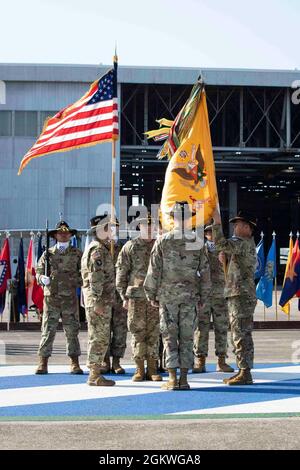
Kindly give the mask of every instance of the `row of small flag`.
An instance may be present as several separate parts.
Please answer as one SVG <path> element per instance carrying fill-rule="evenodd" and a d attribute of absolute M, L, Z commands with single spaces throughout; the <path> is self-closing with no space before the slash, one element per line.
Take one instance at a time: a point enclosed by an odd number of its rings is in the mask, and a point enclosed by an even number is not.
<path fill-rule="evenodd" d="M 26 316 L 29 308 L 35 304 L 37 308 L 42 311 L 43 305 L 43 290 L 37 283 L 35 276 L 35 270 L 37 262 L 43 252 L 42 241 L 42 236 L 38 236 L 37 250 L 35 250 L 34 239 L 32 236 L 29 245 L 26 264 L 25 266 L 25 261 L 23 239 L 22 237 L 19 243 L 17 267 L 14 278 L 17 282 L 18 304 L 18 312 Z M 12 273 L 10 257 L 10 252 L 9 237 L 7 237 L 4 242 L 0 255 L 0 295 L 5 294 L 8 286 L 8 282 L 12 277 Z"/>
<path fill-rule="evenodd" d="M 26 264 L 25 262 L 23 238 L 21 237 L 19 244 L 17 267 L 15 275 L 13 277 L 17 282 L 18 312 L 23 315 L 27 315 L 29 307 L 36 306 L 41 312 L 43 309 L 43 291 L 42 287 L 38 285 L 35 277 L 36 271 L 36 265 L 44 250 L 42 243 L 42 234 L 37 239 L 37 244 L 35 245 L 34 237 L 31 238 L 28 249 Z M 4 295 L 7 289 L 9 280 L 12 279 L 12 274 L 10 252 L 9 237 L 5 238 L 0 254 L 0 295 L 4 300 Z M 72 246 L 77 246 L 76 236 L 71 239 Z"/>
<path fill-rule="evenodd" d="M 43 289 L 38 285 L 35 277 L 36 265 L 43 252 L 44 248 L 42 244 L 42 235 L 38 236 L 37 248 L 35 249 L 34 237 L 31 238 L 29 245 L 27 258 L 25 266 L 23 239 L 20 239 L 18 254 L 18 262 L 15 276 L 18 286 L 18 305 L 19 313 L 26 315 L 30 307 L 34 305 L 42 312 L 43 306 Z M 256 291 L 257 298 L 262 301 L 267 308 L 271 307 L 273 302 L 273 289 L 277 274 L 276 267 L 276 236 L 274 232 L 271 246 L 266 257 L 265 256 L 264 239 L 263 234 L 256 248 L 257 256 L 257 264 L 255 274 L 255 279 L 258 280 Z M 279 304 L 285 313 L 289 315 L 290 309 L 290 300 L 294 297 L 299 298 L 299 308 L 300 306 L 300 250 L 298 236 L 294 244 L 291 232 L 289 243 L 289 250 L 282 290 Z M 10 255 L 9 237 L 6 237 L 0 253 L 0 295 L 5 294 L 7 287 L 7 282 L 11 279 L 12 275 Z M 73 246 L 77 246 L 77 240 L 74 236 L 71 241 Z"/>
<path fill-rule="evenodd" d="M 275 289 L 277 289 L 276 282 L 277 271 L 276 270 L 276 235 L 273 231 L 273 240 L 267 256 L 265 258 L 264 241 L 263 233 L 261 239 L 256 248 L 257 256 L 257 264 L 255 274 L 255 278 L 258 282 L 256 288 L 256 294 L 258 299 L 262 301 L 267 308 L 272 307 L 273 297 L 273 286 L 275 280 Z M 290 302 L 293 297 L 300 298 L 300 255 L 299 240 L 298 235 L 294 244 L 293 235 L 290 232 L 289 250 L 281 294 L 279 304 L 281 308 L 286 314 L 290 314 Z M 300 299 L 299 301 L 299 311 L 300 309 Z"/>

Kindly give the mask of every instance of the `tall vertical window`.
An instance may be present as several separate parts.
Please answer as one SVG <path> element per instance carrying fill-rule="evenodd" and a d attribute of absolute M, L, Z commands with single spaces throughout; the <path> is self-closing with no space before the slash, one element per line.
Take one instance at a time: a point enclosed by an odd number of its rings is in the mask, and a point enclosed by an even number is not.
<path fill-rule="evenodd" d="M 40 126 L 39 133 L 41 133 L 42 132 L 45 121 L 47 118 L 52 117 L 58 112 L 56 111 L 41 111 L 40 114 Z"/>
<path fill-rule="evenodd" d="M 15 130 L 14 135 L 17 136 L 31 136 L 36 137 L 38 132 L 37 127 L 37 112 L 35 111 L 15 111 Z"/>
<path fill-rule="evenodd" d="M 0 136 L 11 136 L 12 134 L 12 111 L 0 111 Z"/>

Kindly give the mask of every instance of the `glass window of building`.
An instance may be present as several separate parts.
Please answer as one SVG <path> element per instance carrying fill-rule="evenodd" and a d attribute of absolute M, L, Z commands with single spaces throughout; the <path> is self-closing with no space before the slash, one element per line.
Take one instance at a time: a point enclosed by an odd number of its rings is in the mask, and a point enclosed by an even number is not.
<path fill-rule="evenodd" d="M 0 136 L 11 136 L 12 134 L 12 111 L 0 111 Z"/>
<path fill-rule="evenodd" d="M 45 124 L 45 120 L 49 118 L 49 117 L 53 117 L 57 112 L 58 111 L 41 111 L 40 114 L 40 127 L 39 132 L 42 132 L 44 124 Z"/>
<path fill-rule="evenodd" d="M 37 136 L 37 112 L 35 111 L 15 111 L 15 136 Z"/>

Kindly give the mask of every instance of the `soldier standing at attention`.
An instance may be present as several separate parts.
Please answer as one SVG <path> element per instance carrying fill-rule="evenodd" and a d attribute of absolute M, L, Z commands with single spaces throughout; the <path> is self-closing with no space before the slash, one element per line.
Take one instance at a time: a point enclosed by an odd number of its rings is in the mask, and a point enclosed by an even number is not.
<path fill-rule="evenodd" d="M 90 370 L 89 377 L 87 383 L 92 386 L 113 386 L 116 382 L 107 379 L 101 375 L 101 365 L 103 361 L 109 345 L 110 333 L 110 327 L 112 312 L 112 307 L 115 301 L 115 271 L 110 249 L 110 240 L 112 236 L 111 228 L 111 224 L 108 219 L 107 215 L 103 216 L 97 216 L 91 219 L 91 228 L 89 232 L 94 238 L 85 251 L 82 258 L 81 269 L 83 281 L 83 291 L 86 314 L 88 325 L 88 342 L 87 365 Z"/>
<path fill-rule="evenodd" d="M 160 324 L 165 354 L 165 362 L 169 375 L 168 382 L 163 384 L 162 388 L 166 390 L 186 390 L 190 388 L 187 379 L 188 369 L 193 367 L 193 339 L 194 329 L 196 325 L 198 308 L 203 306 L 211 290 L 208 260 L 203 247 L 203 240 L 198 241 L 195 234 L 191 230 L 191 212 L 182 226 L 182 214 L 184 207 L 188 207 L 187 202 L 176 203 L 173 210 L 174 224 L 174 229 L 158 238 L 155 242 L 150 259 L 150 263 L 144 285 L 146 296 L 153 306 L 159 306 Z M 177 376 L 177 368 L 180 368 L 180 377 L 178 383 Z"/>
<path fill-rule="evenodd" d="M 78 248 L 71 246 L 70 241 L 71 237 L 78 231 L 70 229 L 68 224 L 62 220 L 56 225 L 56 229 L 49 232 L 49 236 L 56 239 L 56 245 L 48 249 L 49 267 L 49 273 L 45 276 L 45 268 L 47 253 L 43 253 L 38 263 L 36 271 L 37 282 L 44 287 L 44 303 L 42 321 L 42 335 L 38 353 L 40 359 L 36 374 L 48 374 L 48 359 L 51 355 L 54 341 L 59 320 L 61 318 L 67 342 L 67 353 L 71 360 L 71 374 L 83 374 L 78 359 L 81 353 L 78 337 L 80 328 L 79 317 L 78 300 L 76 290 L 82 284 L 80 268 L 82 253 Z"/>
<path fill-rule="evenodd" d="M 196 357 L 193 372 L 198 373 L 206 372 L 205 362 L 208 352 L 210 321 L 212 316 L 215 337 L 215 353 L 218 358 L 217 371 L 222 372 L 234 372 L 233 368 L 226 364 L 227 350 L 228 345 L 227 341 L 229 321 L 227 302 L 224 296 L 225 280 L 224 268 L 221 263 L 213 240 L 212 231 L 212 225 L 209 225 L 204 228 L 204 232 L 206 239 L 205 248 L 209 262 L 212 287 L 212 293 L 206 309 L 199 312 L 199 321 L 194 336 L 194 353 Z"/>
<path fill-rule="evenodd" d="M 116 300 L 112 309 L 112 316 L 110 328 L 110 340 L 108 349 L 101 367 L 101 373 L 105 374 L 110 372 L 120 375 L 126 374 L 120 363 L 120 359 L 124 357 L 126 348 L 127 334 L 127 311 L 123 306 L 123 302 L 118 292 L 116 292 Z M 121 250 L 121 246 L 120 242 L 115 242 L 114 251 L 114 265 L 116 262 L 119 254 Z"/>
<path fill-rule="evenodd" d="M 213 235 L 217 250 L 223 252 L 221 258 L 227 267 L 225 290 L 225 296 L 228 300 L 228 304 L 232 341 L 236 357 L 237 365 L 239 369 L 238 373 L 228 379 L 224 379 L 224 383 L 231 385 L 248 385 L 253 383 L 251 372 L 253 366 L 254 348 L 252 336 L 254 310 L 257 302 L 254 278 L 256 263 L 256 248 L 253 236 L 253 232 L 256 227 L 255 219 L 249 215 L 240 211 L 237 216 L 230 220 L 229 222 L 234 224 L 234 233 L 232 238 L 228 240 L 224 238 L 222 230 L 220 214 L 216 211 L 214 215 Z"/>
<path fill-rule="evenodd" d="M 148 267 L 150 255 L 154 242 L 151 236 L 151 219 L 145 219 L 139 218 L 139 226 L 140 236 L 127 242 L 123 247 L 118 257 L 116 265 L 116 283 L 117 289 L 123 301 L 123 305 L 128 311 L 128 329 L 132 335 L 132 348 L 133 358 L 136 364 L 136 370 L 132 380 L 135 382 L 146 380 L 159 381 L 163 380 L 157 372 L 157 362 L 159 355 L 159 317 L 158 308 L 147 301 L 143 285 Z M 147 371 L 145 371 L 145 360 L 147 364 Z"/>

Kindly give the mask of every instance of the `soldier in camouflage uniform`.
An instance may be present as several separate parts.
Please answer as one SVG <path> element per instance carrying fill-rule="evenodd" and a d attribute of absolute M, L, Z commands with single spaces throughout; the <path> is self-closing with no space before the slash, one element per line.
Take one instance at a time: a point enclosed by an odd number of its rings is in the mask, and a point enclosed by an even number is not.
<path fill-rule="evenodd" d="M 254 348 L 252 336 L 254 310 L 257 302 L 254 278 L 256 263 L 256 248 L 253 236 L 253 232 L 257 224 L 252 217 L 240 211 L 238 215 L 229 221 L 234 224 L 234 234 L 231 239 L 226 240 L 223 235 L 220 216 L 217 211 L 214 216 L 213 235 L 215 240 L 216 248 L 224 253 L 222 256 L 224 264 L 226 263 L 226 272 L 225 295 L 228 300 L 228 305 L 232 340 L 236 357 L 237 365 L 239 369 L 238 373 L 229 379 L 223 381 L 229 385 L 248 385 L 253 383 L 251 372 L 253 366 Z"/>
<path fill-rule="evenodd" d="M 83 281 L 83 292 L 88 324 L 88 352 L 87 365 L 90 370 L 89 377 L 87 383 L 92 386 L 111 386 L 115 385 L 115 381 L 106 379 L 101 373 L 101 365 L 103 361 L 109 345 L 110 326 L 112 313 L 112 307 L 115 301 L 115 272 L 112 258 L 110 250 L 111 226 L 107 216 L 97 216 L 91 219 L 91 228 L 89 233 L 94 236 L 94 240 L 90 243 L 88 247 L 84 252 L 82 259 L 81 269 Z M 108 228 L 105 235 L 109 238 L 104 239 L 104 231 Z"/>
<path fill-rule="evenodd" d="M 124 357 L 126 348 L 127 334 L 127 311 L 123 306 L 123 302 L 118 292 L 116 290 L 116 300 L 112 309 L 112 316 L 110 328 L 110 340 L 108 349 L 101 367 L 101 373 L 103 374 L 111 372 L 119 375 L 126 374 L 124 369 L 120 364 L 120 359 Z M 114 264 L 115 264 L 122 247 L 121 242 L 115 242 L 114 249 Z M 112 363 L 110 359 L 112 356 Z"/>
<path fill-rule="evenodd" d="M 122 249 L 118 257 L 116 265 L 116 287 L 123 301 L 123 305 L 128 311 L 128 329 L 132 335 L 132 348 L 133 358 L 136 364 L 136 370 L 132 380 L 135 382 L 144 380 L 161 381 L 161 377 L 157 372 L 157 368 L 159 337 L 159 317 L 158 308 L 151 305 L 146 298 L 143 286 L 148 267 L 150 255 L 154 242 L 151 237 L 151 220 L 139 218 L 139 223 L 140 236 L 127 242 Z M 145 360 L 147 363 L 147 371 L 145 371 Z"/>
<path fill-rule="evenodd" d="M 82 374 L 78 359 L 81 353 L 78 337 L 80 327 L 78 299 L 76 289 L 81 286 L 82 282 L 81 278 L 80 267 L 82 252 L 77 248 L 70 246 L 70 240 L 73 234 L 77 234 L 77 230 L 71 230 L 66 222 L 61 221 L 56 225 L 56 229 L 49 232 L 49 236 L 55 238 L 57 242 L 55 246 L 49 248 L 49 273 L 45 273 L 46 253 L 45 251 L 38 262 L 36 272 L 37 282 L 44 287 L 44 302 L 42 322 L 42 336 L 38 353 L 40 360 L 39 365 L 36 371 L 37 374 L 46 374 L 48 371 L 48 359 L 51 355 L 54 341 L 59 320 L 61 318 L 67 342 L 67 353 L 71 360 L 71 374 Z"/>
<path fill-rule="evenodd" d="M 198 373 L 206 372 L 205 362 L 208 352 L 210 321 L 212 316 L 213 325 L 215 336 L 215 353 L 218 358 L 217 371 L 222 372 L 234 372 L 233 368 L 226 364 L 227 350 L 227 339 L 229 320 L 227 302 L 224 296 L 225 280 L 224 270 L 219 258 L 218 253 L 212 240 L 212 225 L 207 225 L 204 230 L 206 239 L 205 248 L 209 262 L 212 287 L 212 292 L 206 309 L 200 311 L 198 323 L 194 336 L 194 353 L 196 357 L 193 372 Z"/>
<path fill-rule="evenodd" d="M 187 379 L 188 369 L 193 366 L 193 335 L 197 320 L 197 309 L 205 303 L 205 299 L 209 296 L 211 287 L 208 260 L 203 247 L 203 239 L 199 242 L 190 230 L 188 236 L 182 228 L 178 215 L 182 216 L 182 208 L 186 207 L 186 203 L 177 203 L 173 209 L 174 229 L 158 238 L 155 243 L 151 253 L 150 262 L 144 285 L 147 298 L 154 306 L 159 304 L 160 326 L 164 345 L 166 366 L 169 374 L 169 379 L 167 383 L 163 384 L 162 388 L 166 390 L 175 390 L 179 389 L 186 390 L 190 388 Z M 191 222 L 190 215 L 185 222 L 184 228 L 188 227 Z M 178 383 L 177 376 L 177 368 L 180 368 L 180 377 Z"/>

